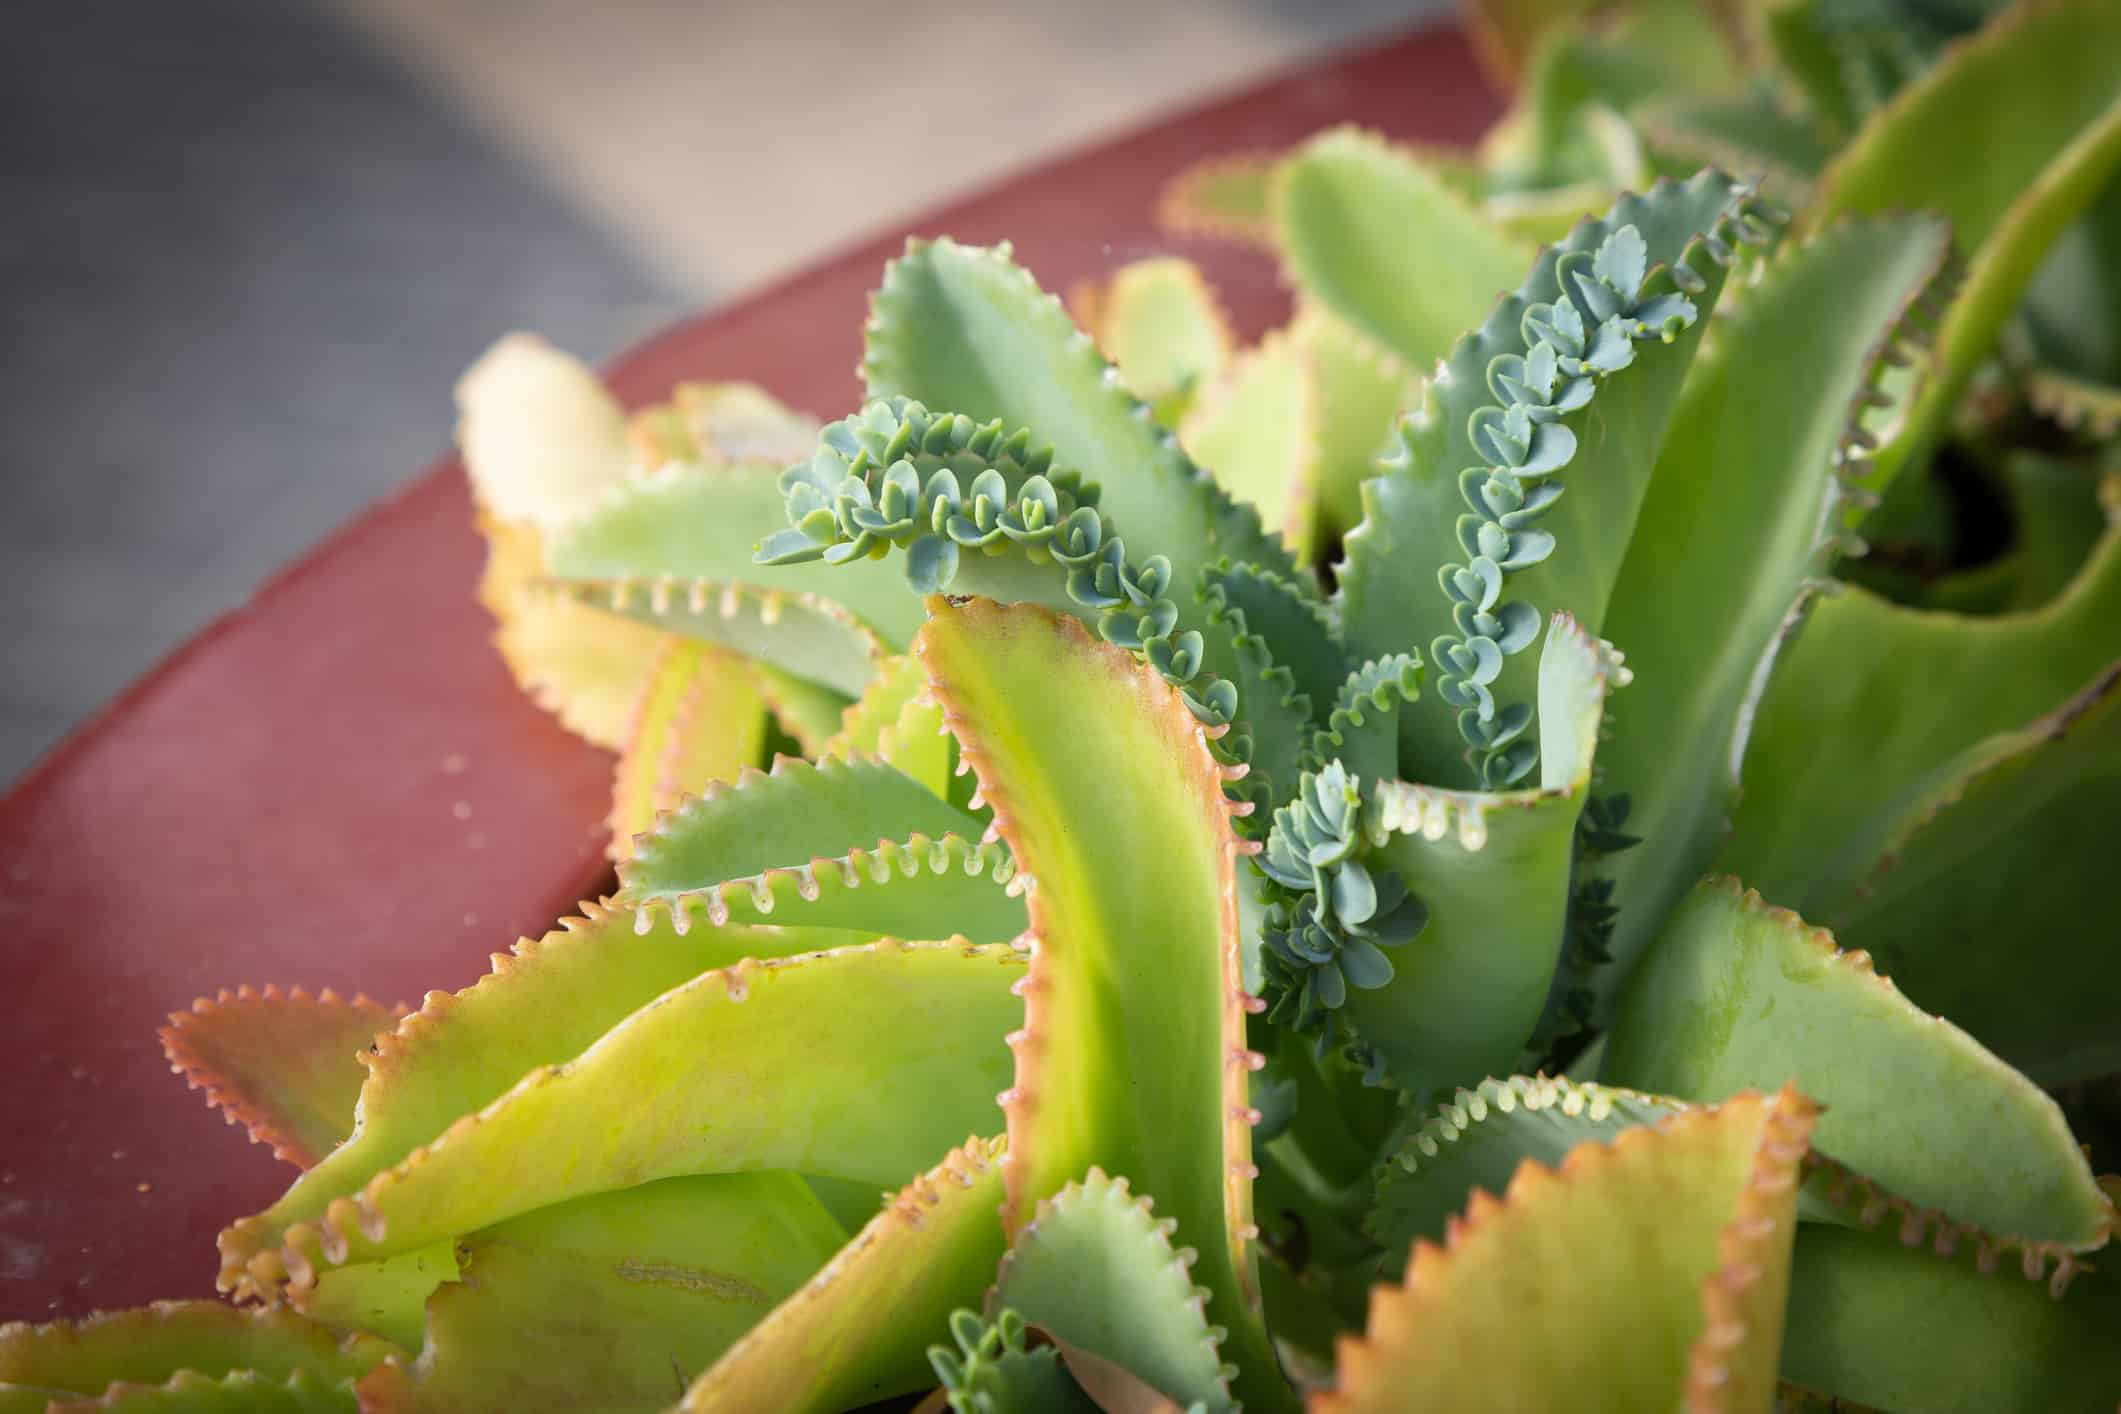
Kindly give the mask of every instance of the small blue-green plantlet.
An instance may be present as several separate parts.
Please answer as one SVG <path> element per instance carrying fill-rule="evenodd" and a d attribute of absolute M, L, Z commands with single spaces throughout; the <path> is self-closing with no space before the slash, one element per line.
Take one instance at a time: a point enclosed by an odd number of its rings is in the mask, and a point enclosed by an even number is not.
<path fill-rule="evenodd" d="M 885 272 L 867 328 L 865 403 L 822 427 L 739 385 L 696 386 L 629 418 L 582 369 L 539 345 L 504 343 L 466 380 L 464 443 L 493 548 L 485 594 L 525 683 L 587 735 L 615 745 L 615 893 L 402 1017 L 358 999 L 243 990 L 178 1015 L 164 1038 L 174 1063 L 302 1170 L 284 1195 L 220 1235 L 217 1301 L 0 1332 L 0 1409 L 838 1411 L 925 1397 L 927 1410 L 1446 1410 L 2111 1409 L 2121 1394 L 2112 1137 L 2099 1103 L 2119 1073 L 2110 836 L 2121 805 L 2121 481 L 2096 419 L 2044 424 L 2017 345 L 2039 340 L 2047 269 L 2099 280 L 2098 199 L 2121 157 L 2121 31 L 2111 3 L 2021 5 L 1950 46 L 1911 31 L 1802 189 L 1706 171 L 1653 179 L 1569 223 L 1531 202 L 1604 192 L 1613 154 L 1669 161 L 1632 87 L 1699 71 L 1701 24 L 1661 5 L 1525 69 L 1546 86 L 1457 177 L 1358 134 L 1328 134 L 1278 166 L 1265 210 L 1302 302 L 1291 326 L 1239 351 L 1197 271 L 1159 260 L 1085 296 L 1086 332 L 1002 249 L 916 241 Z M 1839 29 L 1853 7 L 1801 1 L 1765 9 L 1781 65 L 1867 52 Z M 1568 75 L 1609 83 L 1603 117 L 1568 117 Z M 1966 535 L 1981 504 L 2009 507 L 2009 536 Z"/>

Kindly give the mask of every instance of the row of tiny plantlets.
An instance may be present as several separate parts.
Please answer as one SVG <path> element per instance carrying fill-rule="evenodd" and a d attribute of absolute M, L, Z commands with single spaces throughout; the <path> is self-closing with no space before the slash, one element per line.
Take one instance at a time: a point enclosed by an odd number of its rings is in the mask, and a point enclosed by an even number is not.
<path fill-rule="evenodd" d="M 1680 261 L 1669 268 L 1681 291 L 1644 296 L 1648 249 L 1636 226 L 1615 229 L 1596 250 L 1564 253 L 1555 268 L 1563 297 L 1526 308 L 1521 326 L 1529 353 L 1497 355 L 1487 369 L 1487 384 L 1499 403 L 1478 407 L 1469 418 L 1471 444 L 1490 463 L 1460 472 L 1460 493 L 1472 512 L 1457 521 L 1457 533 L 1470 562 L 1441 566 L 1438 581 L 1451 602 L 1457 636 L 1442 635 L 1432 644 L 1440 698 L 1458 710 L 1458 728 L 1488 789 L 1503 789 L 1524 780 L 1537 762 L 1537 744 L 1525 735 L 1534 715 L 1530 702 L 1498 707 L 1491 689 L 1507 658 L 1528 648 L 1537 637 L 1542 615 L 1530 602 L 1500 600 L 1507 576 L 1545 561 L 1555 549 L 1555 537 L 1534 524 L 1564 493 L 1555 479 L 1577 452 L 1577 436 L 1559 419 L 1590 405 L 1601 379 L 1632 364 L 1635 340 L 1656 337 L 1669 342 L 1694 323 L 1698 311 L 1685 292 L 1698 292 L 1704 282 Z"/>
<path fill-rule="evenodd" d="M 1362 782 L 1337 759 L 1302 775 L 1294 798 L 1275 811 L 1265 846 L 1254 861 L 1271 884 L 1263 933 L 1263 963 L 1273 1000 L 1269 1018 L 1312 1036 L 1321 1055 L 1335 1041 L 1328 1017 L 1345 1003 L 1348 987 L 1379 989 L 1393 980 L 1394 968 L 1384 950 L 1410 943 L 1427 924 L 1427 909 L 1395 872 L 1371 870 L 1359 857 L 1366 842 Z"/>
<path fill-rule="evenodd" d="M 1114 527 L 1097 507 L 1098 487 L 1072 471 L 1053 470 L 1051 447 L 1033 448 L 1026 429 L 1005 435 L 1001 422 L 979 424 L 960 414 L 932 413 L 916 401 L 894 398 L 870 403 L 854 416 L 827 426 L 812 461 L 791 467 L 780 479 L 792 528 L 769 537 L 757 550 L 758 563 L 772 565 L 885 556 L 894 546 L 906 552 L 906 576 L 917 593 L 942 593 L 958 576 L 966 550 L 994 557 L 1017 549 L 1033 564 L 1054 563 L 1066 569 L 1065 591 L 1072 602 L 1095 613 L 1097 630 L 1106 641 L 1140 654 L 1179 693 L 1194 716 L 1209 728 L 1230 728 L 1237 716 L 1236 684 L 1203 669 L 1205 643 L 1199 631 L 1178 629 L 1179 606 L 1168 594 L 1173 571 L 1163 555 L 1132 564 Z M 1243 737 L 1227 732 L 1215 744 L 1226 764 L 1249 761 Z M 958 475 L 977 463 L 968 491 Z"/>
<path fill-rule="evenodd" d="M 1028 561 L 1063 566 L 1069 600 L 1093 612 L 1102 638 L 1138 653 L 1179 692 L 1196 719 L 1213 729 L 1235 726 L 1240 699 L 1235 684 L 1203 668 L 1204 641 L 1199 631 L 1177 629 L 1178 606 L 1168 595 L 1171 566 L 1161 555 L 1133 565 L 1112 523 L 1097 507 L 1098 487 L 1072 472 L 1053 469 L 1051 448 L 1033 447 L 1030 435 L 898 398 L 875 402 L 824 429 L 815 455 L 781 476 L 791 527 L 765 540 L 756 551 L 760 564 L 837 563 L 904 550 L 908 580 L 919 593 L 943 592 L 959 577 L 968 550 L 991 556 L 1020 551 Z M 1392 693 L 1412 696 L 1421 667 L 1415 655 L 1396 655 L 1357 672 L 1307 756 L 1319 769 L 1302 772 L 1293 799 L 1265 822 L 1258 783 L 1234 782 L 1231 790 L 1256 808 L 1239 826 L 1266 843 L 1255 861 L 1268 883 L 1265 964 L 1278 1018 L 1316 1035 L 1322 1050 L 1333 1037 L 1322 1022 L 1345 1001 L 1348 987 L 1382 988 L 1394 971 L 1381 949 L 1411 941 L 1426 923 L 1426 910 L 1395 874 L 1372 875 L 1362 862 L 1360 781 L 1337 757 L 1343 731 L 1367 709 L 1383 712 Z M 1213 742 L 1225 763 L 1250 762 L 1250 741 L 1239 728 Z M 959 475 L 972 470 L 969 492 Z"/>

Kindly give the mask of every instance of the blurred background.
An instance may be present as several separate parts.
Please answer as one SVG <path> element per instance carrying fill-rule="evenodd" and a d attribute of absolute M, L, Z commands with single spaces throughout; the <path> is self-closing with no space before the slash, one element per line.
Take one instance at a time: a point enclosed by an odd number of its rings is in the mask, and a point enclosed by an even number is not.
<path fill-rule="evenodd" d="M 1447 7 L 1447 0 L 1229 0 L 1173 6 L 1127 0 L 923 0 L 745 4 L 666 0 L 196 0 L 173 6 L 15 0 L 0 69 L 0 281 L 13 372 L 0 383 L 0 664 L 0 785 L 15 778 L 76 723 L 212 617 L 242 604 L 258 583 L 446 449 L 454 378 L 500 332 L 527 327 L 594 359 L 1020 165 L 1120 130 L 1321 51 L 1396 32 Z"/>

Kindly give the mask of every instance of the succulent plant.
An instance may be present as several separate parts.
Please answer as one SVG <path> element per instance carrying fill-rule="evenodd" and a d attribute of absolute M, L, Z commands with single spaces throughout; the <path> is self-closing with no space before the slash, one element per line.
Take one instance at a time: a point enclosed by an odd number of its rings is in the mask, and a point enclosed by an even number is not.
<path fill-rule="evenodd" d="M 1717 169 L 1648 185 L 1535 253 L 1420 158 L 1358 134 L 1328 134 L 1280 167 L 1271 206 L 1301 304 L 1292 325 L 1241 351 L 1195 270 L 1163 259 L 1077 295 L 1088 334 L 1001 249 L 916 241 L 886 272 L 868 326 L 865 405 L 822 427 L 743 385 L 698 385 L 629 418 L 578 364 L 533 341 L 505 341 L 466 378 L 462 436 L 492 548 L 483 592 L 525 687 L 617 757 L 612 825 L 618 892 L 411 1011 L 271 989 L 200 1001 L 164 1034 L 174 1064 L 302 1173 L 281 1200 L 221 1235 L 220 1287 L 234 1298 L 0 1332 L 0 1414 L 32 1409 L 842 1410 L 909 1395 L 950 1410 L 1549 1408 L 2110 1408 L 2121 1391 L 2121 1280 L 2096 1268 L 2117 1216 L 2063 1105 L 2121 1071 L 2110 1007 L 2121 964 L 2102 898 L 2121 786 L 2121 481 L 2087 419 L 2027 437 L 2010 347 L 2046 259 L 2121 162 L 2121 28 L 2110 5 L 2026 6 L 1951 49 L 1908 41 L 1900 95 L 1861 116 L 1796 215 Z M 2016 544 L 1857 587 L 1861 528 L 1936 539 L 1956 458 L 2013 498 Z M 1993 113 L 1978 164 L 1906 161 L 1973 94 Z"/>

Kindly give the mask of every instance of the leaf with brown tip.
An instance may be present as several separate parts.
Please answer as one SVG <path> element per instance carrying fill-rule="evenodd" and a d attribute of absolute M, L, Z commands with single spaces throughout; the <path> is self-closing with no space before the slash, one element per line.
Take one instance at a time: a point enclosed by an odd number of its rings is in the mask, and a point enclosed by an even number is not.
<path fill-rule="evenodd" d="M 245 1296 L 277 1289 L 286 1274 L 276 1252 L 289 1228 L 315 1225 L 374 1178 L 438 1136 L 454 1121 L 500 1097 L 530 1070 L 571 1060 L 639 1007 L 700 974 L 747 958 L 805 951 L 821 945 L 821 937 L 798 929 L 694 927 L 683 935 L 662 920 L 641 931 L 632 911 L 584 905 L 585 917 L 567 919 L 540 940 L 520 940 L 508 953 L 496 954 L 492 973 L 462 992 L 429 992 L 420 1009 L 374 1037 L 361 1062 L 369 1072 L 360 1089 L 359 1119 L 349 1139 L 306 1173 L 265 1213 L 239 1220 L 221 1235 L 221 1288 Z"/>
<path fill-rule="evenodd" d="M 1610 1144 L 1580 1144 L 1554 1171 L 1527 1160 L 1499 1200 L 1476 1190 L 1464 1217 L 1453 1221 L 1443 1244 L 1417 1243 L 1404 1283 L 1375 1290 L 1366 1333 L 1341 1342 L 1338 1388 L 1310 1400 L 1312 1414 L 1419 1409 L 1478 1411 L 1686 1409 L 1691 1414 L 1768 1410 L 1773 1395 L 1796 1214 L 1797 1177 L 1816 1107 L 1789 1087 L 1771 1098 L 1752 1093 L 1625 1132 Z"/>
<path fill-rule="evenodd" d="M 1037 1203 L 1095 1165 L 1129 1175 L 1201 1248 L 1193 1276 L 1210 1291 L 1209 1319 L 1231 1329 L 1224 1353 L 1238 1366 L 1241 1397 L 1267 1409 L 1289 1401 L 1261 1318 L 1251 1209 L 1250 1074 L 1261 1062 L 1245 1042 L 1231 808 L 1205 731 L 1174 690 L 1127 652 L 1095 642 L 1079 621 L 1038 607 L 934 597 L 917 646 L 935 697 L 1023 878 L 1034 949 L 1032 970 L 1024 980 L 1025 1028 L 1011 1038 L 1018 1070 L 1004 1103 L 1009 1117 L 1008 1220 L 1014 1231 L 1030 1219 Z"/>
<path fill-rule="evenodd" d="M 270 1145 L 275 1157 L 305 1169 L 339 1144 L 354 1127 L 355 1108 L 366 1073 L 357 1056 L 406 1009 L 385 1007 L 360 994 L 347 1001 L 328 988 L 313 996 L 298 986 L 284 991 L 270 984 L 261 991 L 247 986 L 196 999 L 189 1010 L 174 1012 L 159 1034 L 171 1067 L 221 1111 L 229 1124 L 244 1126 L 253 1141 Z"/>

